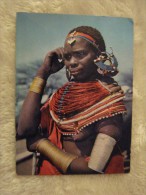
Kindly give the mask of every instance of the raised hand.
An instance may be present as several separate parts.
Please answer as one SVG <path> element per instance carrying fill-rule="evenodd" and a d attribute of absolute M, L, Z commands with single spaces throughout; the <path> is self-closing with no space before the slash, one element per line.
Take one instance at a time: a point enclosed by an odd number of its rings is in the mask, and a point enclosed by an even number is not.
<path fill-rule="evenodd" d="M 47 79 L 49 76 L 50 75 L 57 72 L 61 69 L 62 69 L 64 65 L 63 61 L 64 55 L 64 49 L 65 48 L 61 47 L 54 50 L 50 51 L 49 51 L 45 57 L 44 61 L 42 65 L 38 71 L 38 74 L 36 75 L 43 77 L 45 79 Z"/>

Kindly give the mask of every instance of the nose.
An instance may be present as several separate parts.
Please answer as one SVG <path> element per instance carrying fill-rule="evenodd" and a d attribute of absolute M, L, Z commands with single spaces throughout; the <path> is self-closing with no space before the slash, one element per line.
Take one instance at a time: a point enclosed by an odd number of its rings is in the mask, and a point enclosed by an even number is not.
<path fill-rule="evenodd" d="M 73 56 L 72 56 L 69 63 L 70 68 L 76 68 L 78 65 L 78 63 L 75 57 Z"/>

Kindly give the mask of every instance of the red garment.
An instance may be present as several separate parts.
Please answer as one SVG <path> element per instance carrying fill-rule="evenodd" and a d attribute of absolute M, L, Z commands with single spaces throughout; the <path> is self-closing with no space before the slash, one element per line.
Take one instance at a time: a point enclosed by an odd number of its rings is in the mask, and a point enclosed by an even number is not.
<path fill-rule="evenodd" d="M 42 110 L 41 124 L 42 128 L 48 130 L 48 139 L 55 145 L 59 148 L 63 150 L 61 139 L 62 134 L 76 134 L 80 132 L 84 127 L 90 124 L 105 118 L 114 116 L 115 114 L 119 114 L 125 112 L 126 110 L 122 100 L 124 95 L 118 93 L 111 96 L 110 92 L 98 81 L 83 83 L 79 83 L 71 82 L 66 84 L 56 92 L 48 102 L 42 107 L 41 112 Z M 105 173 L 123 173 L 123 157 L 119 154 L 113 156 L 109 163 L 107 169 L 106 167 Z M 61 174 L 51 163 L 44 159 L 40 168 L 40 175 L 57 175 Z M 66 118 L 60 121 L 60 116 Z M 50 115 L 50 110 L 52 111 Z"/>

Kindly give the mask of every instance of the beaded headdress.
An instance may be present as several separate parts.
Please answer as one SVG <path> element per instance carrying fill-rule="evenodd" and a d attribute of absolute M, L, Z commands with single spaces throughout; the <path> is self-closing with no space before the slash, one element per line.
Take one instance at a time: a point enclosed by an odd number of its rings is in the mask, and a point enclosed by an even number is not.
<path fill-rule="evenodd" d="M 95 39 L 90 36 L 90 35 L 80 32 L 75 31 L 73 32 L 69 34 L 68 33 L 67 39 L 67 43 L 69 43 L 71 45 L 76 42 L 76 38 L 75 40 L 76 37 L 85 39 L 85 40 L 89 42 L 95 47 L 98 49 L 98 45 L 96 43 Z"/>

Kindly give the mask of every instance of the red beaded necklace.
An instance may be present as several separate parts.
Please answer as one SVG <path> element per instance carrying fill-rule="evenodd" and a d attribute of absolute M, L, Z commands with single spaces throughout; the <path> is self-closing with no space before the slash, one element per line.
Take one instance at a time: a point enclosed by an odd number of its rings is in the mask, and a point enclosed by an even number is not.
<path fill-rule="evenodd" d="M 53 110 L 61 119 L 64 118 L 68 118 L 75 114 L 79 113 L 79 112 L 83 111 L 101 100 L 111 93 L 99 83 L 101 82 L 96 81 L 92 81 L 90 82 L 84 83 L 70 82 L 66 84 L 56 92 L 50 100 L 50 110 Z"/>

